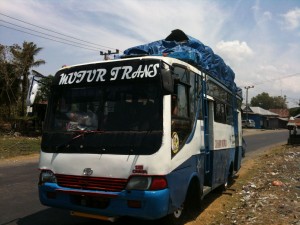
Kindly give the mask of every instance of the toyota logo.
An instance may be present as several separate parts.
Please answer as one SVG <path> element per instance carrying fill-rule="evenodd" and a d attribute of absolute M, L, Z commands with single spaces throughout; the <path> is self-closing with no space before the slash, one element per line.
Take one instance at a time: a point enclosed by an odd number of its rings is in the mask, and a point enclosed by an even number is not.
<path fill-rule="evenodd" d="M 90 176 L 93 174 L 93 170 L 90 168 L 85 168 L 83 171 L 83 175 Z"/>

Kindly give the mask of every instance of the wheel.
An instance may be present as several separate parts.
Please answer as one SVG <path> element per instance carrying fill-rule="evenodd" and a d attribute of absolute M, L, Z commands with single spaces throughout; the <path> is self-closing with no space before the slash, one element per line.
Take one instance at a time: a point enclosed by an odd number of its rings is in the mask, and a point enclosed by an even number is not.
<path fill-rule="evenodd" d="M 220 186 L 220 191 L 223 192 L 227 190 L 228 188 L 228 177 L 225 182 L 225 183 Z"/>
<path fill-rule="evenodd" d="M 171 225 L 183 225 L 185 222 L 185 212 L 183 204 L 182 206 L 177 209 L 171 214 L 168 215 L 164 218 L 163 219 L 162 224 Z"/>
<path fill-rule="evenodd" d="M 198 181 L 194 180 L 193 180 L 189 187 L 186 199 L 188 206 L 189 212 L 194 212 L 199 209 L 201 208 L 202 196 L 203 192 L 199 185 L 200 185 Z"/>
<path fill-rule="evenodd" d="M 167 215 L 164 219 L 164 224 L 181 225 L 185 223 L 190 219 L 199 214 L 201 203 L 201 197 L 202 193 L 200 190 L 198 182 L 194 180 L 193 180 L 190 185 L 188 189 L 184 203 L 177 209 L 171 214 Z"/>
<path fill-rule="evenodd" d="M 173 217 L 176 219 L 178 219 L 182 216 L 183 212 L 183 208 L 184 210 L 183 206 L 179 208 L 173 212 Z"/>

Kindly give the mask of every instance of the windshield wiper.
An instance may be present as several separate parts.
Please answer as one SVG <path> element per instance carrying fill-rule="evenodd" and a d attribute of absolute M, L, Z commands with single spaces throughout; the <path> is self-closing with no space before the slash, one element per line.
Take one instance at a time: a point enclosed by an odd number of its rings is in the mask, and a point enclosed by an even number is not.
<path fill-rule="evenodd" d="M 97 134 L 106 132 L 104 131 L 95 131 L 91 130 L 93 131 L 85 130 L 76 130 L 73 132 L 77 134 L 77 135 L 73 137 L 71 137 L 73 138 L 64 143 L 57 146 L 56 147 L 56 151 L 58 151 L 63 148 L 68 147 L 69 147 L 70 144 L 77 139 L 81 137 L 85 137 L 84 136 L 89 134 L 93 134 L 97 133 Z"/>

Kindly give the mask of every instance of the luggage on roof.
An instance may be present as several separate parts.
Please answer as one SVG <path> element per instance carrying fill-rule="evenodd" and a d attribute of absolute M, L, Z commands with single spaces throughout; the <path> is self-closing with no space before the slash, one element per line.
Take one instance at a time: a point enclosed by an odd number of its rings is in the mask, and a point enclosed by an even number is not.
<path fill-rule="evenodd" d="M 227 66 L 221 57 L 214 53 L 212 49 L 193 37 L 186 35 L 182 30 L 176 29 L 171 32 L 171 34 L 164 39 L 156 41 L 150 43 L 129 48 L 124 51 L 124 55 L 128 56 L 141 55 L 151 55 L 155 56 L 164 55 L 182 60 L 199 68 L 208 71 L 211 75 L 219 80 L 228 87 L 235 90 L 236 86 L 234 82 L 235 75 L 231 68 Z"/>

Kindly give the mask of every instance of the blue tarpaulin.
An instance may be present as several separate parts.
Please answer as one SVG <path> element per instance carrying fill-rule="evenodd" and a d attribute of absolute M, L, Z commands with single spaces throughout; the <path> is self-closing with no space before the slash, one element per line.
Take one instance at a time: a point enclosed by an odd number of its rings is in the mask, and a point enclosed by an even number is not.
<path fill-rule="evenodd" d="M 205 69 L 207 71 L 214 77 L 221 81 L 224 84 L 231 89 L 236 89 L 236 86 L 234 82 L 235 75 L 231 68 L 225 64 L 224 60 L 220 56 L 216 55 L 210 47 L 206 46 L 198 40 L 190 36 L 186 35 L 183 31 L 179 30 L 175 30 L 165 39 L 156 41 L 146 44 L 132 47 L 124 51 L 124 55 L 161 55 L 166 54 L 170 57 L 174 57 L 187 62 L 199 68 Z"/>

